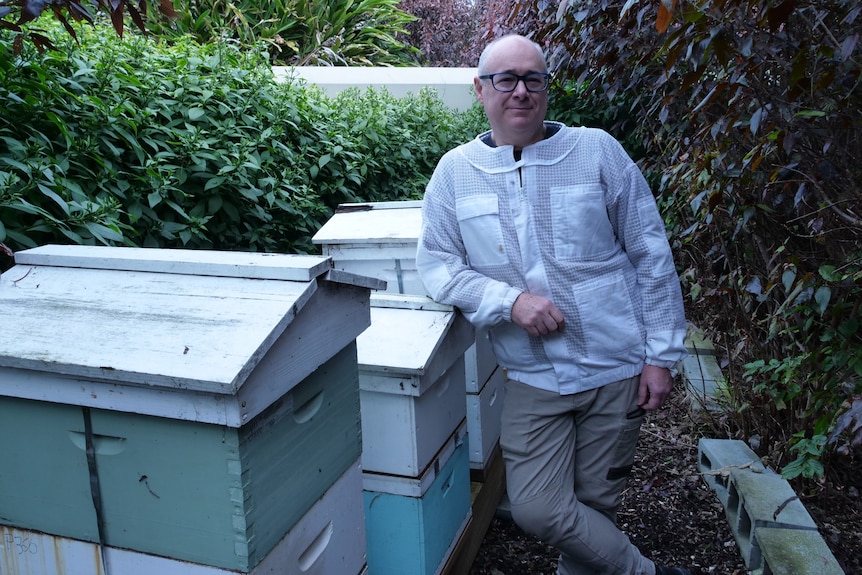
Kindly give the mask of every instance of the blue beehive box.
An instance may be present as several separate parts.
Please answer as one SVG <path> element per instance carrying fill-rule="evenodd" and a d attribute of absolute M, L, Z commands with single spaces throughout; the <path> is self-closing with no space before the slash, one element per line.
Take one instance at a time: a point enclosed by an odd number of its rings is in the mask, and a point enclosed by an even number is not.
<path fill-rule="evenodd" d="M 7 335 L 0 340 L 0 434 L 19 438 L 0 445 L 0 524 L 243 572 L 255 567 L 361 454 L 356 336 L 370 324 L 369 290 L 381 288 L 382 282 L 335 271 L 327 257 L 78 246 L 47 246 L 16 254 L 16 266 L 0 276 L 0 324 Z"/>
<path fill-rule="evenodd" d="M 470 469 L 464 422 L 444 446 L 432 465 L 419 477 L 412 478 L 365 473 L 363 479 L 367 540 L 367 560 L 369 573 L 375 575 L 434 575 L 440 573 L 471 517 Z"/>

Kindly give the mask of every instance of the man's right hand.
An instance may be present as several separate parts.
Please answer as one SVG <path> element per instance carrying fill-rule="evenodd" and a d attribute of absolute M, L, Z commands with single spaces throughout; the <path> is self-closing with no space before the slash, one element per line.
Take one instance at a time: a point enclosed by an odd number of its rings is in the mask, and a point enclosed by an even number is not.
<path fill-rule="evenodd" d="M 563 331 L 565 322 L 562 312 L 548 299 L 542 296 L 535 295 L 524 292 L 517 297 L 512 307 L 511 313 L 512 321 L 528 332 L 530 336 L 537 337 L 554 332 Z"/>

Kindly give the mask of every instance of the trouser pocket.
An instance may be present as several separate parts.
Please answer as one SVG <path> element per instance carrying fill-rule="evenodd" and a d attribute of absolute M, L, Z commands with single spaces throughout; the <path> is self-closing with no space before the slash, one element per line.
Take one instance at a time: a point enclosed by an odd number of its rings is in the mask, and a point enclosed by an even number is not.
<path fill-rule="evenodd" d="M 627 412 L 620 429 L 619 435 L 607 474 L 606 480 L 611 481 L 621 480 L 629 477 L 633 466 L 640 429 L 645 416 L 645 410 L 639 406 Z"/>

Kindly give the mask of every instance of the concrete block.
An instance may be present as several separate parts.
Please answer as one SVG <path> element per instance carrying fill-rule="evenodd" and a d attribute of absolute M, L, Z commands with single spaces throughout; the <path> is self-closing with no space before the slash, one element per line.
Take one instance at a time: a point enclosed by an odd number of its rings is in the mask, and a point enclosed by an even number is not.
<path fill-rule="evenodd" d="M 787 481 L 777 474 L 757 473 L 747 469 L 732 469 L 729 478 L 728 499 L 725 505 L 726 513 L 731 530 L 736 540 L 745 563 L 751 568 L 758 567 L 762 564 L 761 550 L 757 543 L 759 529 L 766 527 L 776 527 L 817 532 L 816 524 L 801 503 Z"/>
<path fill-rule="evenodd" d="M 703 382 L 715 387 L 725 382 L 725 377 L 718 364 L 714 356 L 710 355 L 696 354 L 689 354 L 683 362 L 683 374 L 692 382 Z"/>
<path fill-rule="evenodd" d="M 756 454 L 743 441 L 702 438 L 698 446 L 698 469 L 724 506 L 729 525 L 740 549 L 740 553 L 748 568 L 758 575 L 824 575 L 843 574 L 834 557 L 819 534 L 816 524 L 787 481 L 778 474 L 764 466 Z"/>
<path fill-rule="evenodd" d="M 721 397 L 726 391 L 726 380 L 716 359 L 716 351 L 714 346 L 704 333 L 694 326 L 689 324 L 685 342 L 688 355 L 683 361 L 680 367 L 689 393 L 694 397 L 693 408 L 705 408 L 712 411 L 718 409 L 717 398 Z"/>
<path fill-rule="evenodd" d="M 732 470 L 729 507 L 733 501 L 738 501 L 748 516 L 748 521 L 753 524 L 778 526 L 816 530 L 816 524 L 787 481 L 777 474 L 756 473 L 749 470 Z"/>
<path fill-rule="evenodd" d="M 726 385 L 725 377 L 720 368 L 714 355 L 707 354 L 690 351 L 688 356 L 682 362 L 682 372 L 688 390 L 695 398 L 694 406 L 712 410 L 717 408 L 716 399 L 725 393 Z"/>
<path fill-rule="evenodd" d="M 809 530 L 789 529 L 774 527 L 762 527 L 757 530 L 756 540 L 763 560 L 763 575 L 797 575 L 806 574 L 829 575 L 844 575 L 844 572 L 829 548 L 818 532 Z"/>
<path fill-rule="evenodd" d="M 690 324 L 687 332 L 685 344 L 689 353 L 696 353 L 702 355 L 715 355 L 716 353 L 714 346 L 701 330 L 691 325 Z"/>
<path fill-rule="evenodd" d="M 757 455 L 742 440 L 733 440 L 700 438 L 698 446 L 698 470 L 703 476 L 707 484 L 712 488 L 723 505 L 727 506 L 730 472 L 734 469 L 751 469 L 756 472 L 775 474 L 764 466 Z"/>

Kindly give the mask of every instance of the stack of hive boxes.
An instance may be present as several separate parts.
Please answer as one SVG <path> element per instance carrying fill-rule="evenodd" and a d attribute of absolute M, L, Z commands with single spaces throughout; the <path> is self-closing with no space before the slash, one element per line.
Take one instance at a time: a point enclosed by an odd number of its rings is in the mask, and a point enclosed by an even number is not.
<path fill-rule="evenodd" d="M 464 352 L 472 340 L 473 330 L 467 321 L 450 307 L 435 304 L 425 297 L 393 295 L 389 297 L 372 295 L 371 326 L 357 339 L 362 425 L 362 461 L 367 540 L 367 559 L 369 572 L 375 575 L 430 575 L 440 571 L 471 517 L 471 496 L 466 424 Z"/>
<path fill-rule="evenodd" d="M 415 256 L 421 225 L 421 201 L 398 201 L 341 205 L 334 216 L 314 235 L 313 242 L 321 246 L 323 255 L 331 257 L 334 265 L 338 269 L 387 281 L 386 293 L 429 296 L 418 275 L 415 264 Z M 481 480 L 499 441 L 501 412 L 505 378 L 503 369 L 498 366 L 486 333 L 478 330 L 465 355 L 467 426 L 469 438 L 469 458 L 472 476 Z"/>
<path fill-rule="evenodd" d="M 387 281 L 386 292 L 372 295 L 372 326 L 358 338 L 363 436 L 363 472 L 365 490 L 369 570 L 375 574 L 430 574 L 439 569 L 455 541 L 448 538 L 450 533 L 457 537 L 455 515 L 469 511 L 469 475 L 483 476 L 498 442 L 504 378 L 485 336 L 477 337 L 464 318 L 451 307 L 434 303 L 428 296 L 415 268 L 415 255 L 421 221 L 421 203 L 413 201 L 342 205 L 313 238 L 337 269 Z M 419 534 L 419 550 L 406 543 L 412 534 L 385 506 L 389 500 L 418 508 L 427 524 Z M 450 504 L 466 505 L 466 510 L 456 512 L 434 502 L 435 482 L 449 489 L 449 464 L 456 471 L 455 478 L 467 477 L 465 486 L 455 481 Z M 416 559 L 410 570 L 406 570 L 405 559 L 411 552 Z M 459 445 L 465 440 L 462 427 L 466 426 L 466 445 Z M 431 511 L 449 516 L 427 515 Z M 466 419 L 462 426 L 457 414 Z M 433 521 L 449 523 L 435 526 Z"/>
<path fill-rule="evenodd" d="M 15 439 L 0 442 L 0 573 L 52 575 L 60 572 L 114 575 L 218 575 L 232 573 L 311 573 L 323 575 L 357 575 L 366 568 L 356 337 L 370 325 L 370 290 L 382 288 L 382 282 L 335 271 L 326 257 L 74 246 L 46 246 L 16 254 L 16 266 L 0 276 L 0 323 L 5 334 L 0 340 L 0 436 Z"/>

